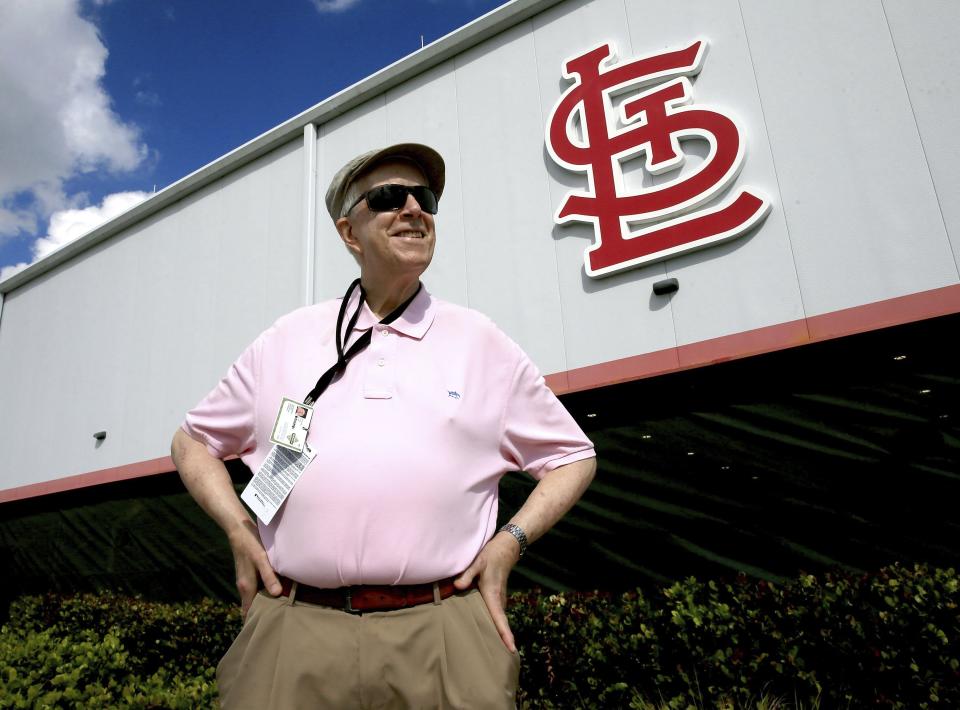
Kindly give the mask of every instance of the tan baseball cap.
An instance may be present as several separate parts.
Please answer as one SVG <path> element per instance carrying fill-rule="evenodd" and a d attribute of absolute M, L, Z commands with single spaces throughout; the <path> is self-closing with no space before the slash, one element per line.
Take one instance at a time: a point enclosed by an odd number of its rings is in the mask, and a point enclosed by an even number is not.
<path fill-rule="evenodd" d="M 333 177 L 325 195 L 325 202 L 329 213 L 335 222 L 340 217 L 347 190 L 352 182 L 377 164 L 382 163 L 394 158 L 411 161 L 417 165 L 427 179 L 428 185 L 436 194 L 439 200 L 443 190 L 445 181 L 445 165 L 443 159 L 437 151 L 425 145 L 414 143 L 402 143 L 364 153 L 347 162 Z"/>

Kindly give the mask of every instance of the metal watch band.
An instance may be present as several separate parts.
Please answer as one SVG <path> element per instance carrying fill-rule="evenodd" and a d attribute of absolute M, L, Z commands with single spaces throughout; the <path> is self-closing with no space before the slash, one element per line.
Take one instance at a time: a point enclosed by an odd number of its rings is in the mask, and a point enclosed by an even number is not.
<path fill-rule="evenodd" d="M 528 544 L 527 536 L 521 527 L 512 523 L 507 523 L 500 528 L 497 532 L 506 532 L 512 535 L 517 541 L 520 547 L 520 552 L 519 557 L 522 558 L 526 551 Z"/>

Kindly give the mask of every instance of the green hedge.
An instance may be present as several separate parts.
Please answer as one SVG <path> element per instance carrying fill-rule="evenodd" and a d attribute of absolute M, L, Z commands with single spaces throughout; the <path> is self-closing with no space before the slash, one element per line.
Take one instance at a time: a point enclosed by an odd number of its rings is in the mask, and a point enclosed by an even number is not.
<path fill-rule="evenodd" d="M 722 582 L 689 579 L 654 592 L 543 594 L 528 592 L 511 594 L 509 616 L 523 655 L 520 702 L 525 708 L 712 707 L 733 701 L 739 707 L 754 707 L 760 697 L 781 698 L 804 706 L 922 708 L 960 706 L 960 586 L 954 569 L 892 566 L 870 576 L 844 574 L 804 575 L 785 587 L 742 577 Z M 194 708 L 211 706 L 216 694 L 213 669 L 241 624 L 235 606 L 209 600 L 193 604 L 161 604 L 109 595 L 25 597 L 15 602 L 0 635 L 0 707 L 69 707 Z"/>
<path fill-rule="evenodd" d="M 46 630 L 64 636 L 91 631 L 102 636 L 109 634 L 115 636 L 129 655 L 132 666 L 138 673 L 149 675 L 159 670 L 173 668 L 186 675 L 197 675 L 216 665 L 241 628 L 241 617 L 238 605 L 207 599 L 190 603 L 163 603 L 111 594 L 66 596 L 50 594 L 44 596 L 24 597 L 11 604 L 10 632 L 38 632 Z"/>
<path fill-rule="evenodd" d="M 515 630 L 524 649 L 523 697 L 535 707 L 627 707 L 641 699 L 657 701 L 671 708 L 711 706 L 726 698 L 744 707 L 764 695 L 830 708 L 888 707 L 897 708 L 960 707 L 960 620 L 958 578 L 954 569 L 894 566 L 873 575 L 827 574 L 820 578 L 805 574 L 787 587 L 742 577 L 724 583 L 684 580 L 647 597 L 638 591 L 618 596 L 591 594 L 538 596 L 534 593 L 513 596 L 512 616 Z"/>
<path fill-rule="evenodd" d="M 68 596 L 50 595 L 20 598 L 10 606 L 10 622 L 0 630 L 0 707 L 23 708 L 171 708 L 186 710 L 213 706 L 216 696 L 215 666 L 242 625 L 236 605 L 206 600 L 195 603 L 161 604 L 112 594 Z"/>
<path fill-rule="evenodd" d="M 31 632 L 21 636 L 9 633 L 5 628 L 0 644 L 3 677 L 0 681 L 0 708 L 172 708 L 187 710 L 212 706 L 216 697 L 216 684 L 212 667 L 193 677 L 161 670 L 148 675 L 142 674 L 117 636 L 111 633 L 102 635 L 89 630 L 64 636 L 50 630 Z"/>

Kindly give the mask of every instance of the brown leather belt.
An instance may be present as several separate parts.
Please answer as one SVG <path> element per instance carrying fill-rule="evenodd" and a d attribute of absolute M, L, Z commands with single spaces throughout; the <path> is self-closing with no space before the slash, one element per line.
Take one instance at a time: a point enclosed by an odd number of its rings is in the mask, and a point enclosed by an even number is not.
<path fill-rule="evenodd" d="M 295 582 L 287 577 L 277 574 L 282 587 L 281 595 L 289 597 L 296 583 L 294 600 L 339 609 L 349 613 L 359 613 L 371 611 L 385 611 L 401 609 L 435 601 L 434 588 L 436 584 L 440 599 L 446 598 L 461 590 L 456 589 L 453 584 L 454 577 L 447 578 L 434 583 L 406 585 L 365 585 L 334 588 L 319 588 Z"/>

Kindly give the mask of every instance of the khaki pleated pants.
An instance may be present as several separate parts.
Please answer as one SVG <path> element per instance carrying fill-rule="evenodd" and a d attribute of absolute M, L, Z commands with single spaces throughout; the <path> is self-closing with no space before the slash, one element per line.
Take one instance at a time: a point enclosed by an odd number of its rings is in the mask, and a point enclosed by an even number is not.
<path fill-rule="evenodd" d="M 514 708 L 519 672 L 519 657 L 505 648 L 479 592 L 474 589 L 439 601 L 401 610 L 354 615 L 330 608 L 258 594 L 250 610 L 242 630 L 218 666 L 217 676 L 222 708 L 226 710 L 252 709 L 256 710 L 422 708 Z"/>

